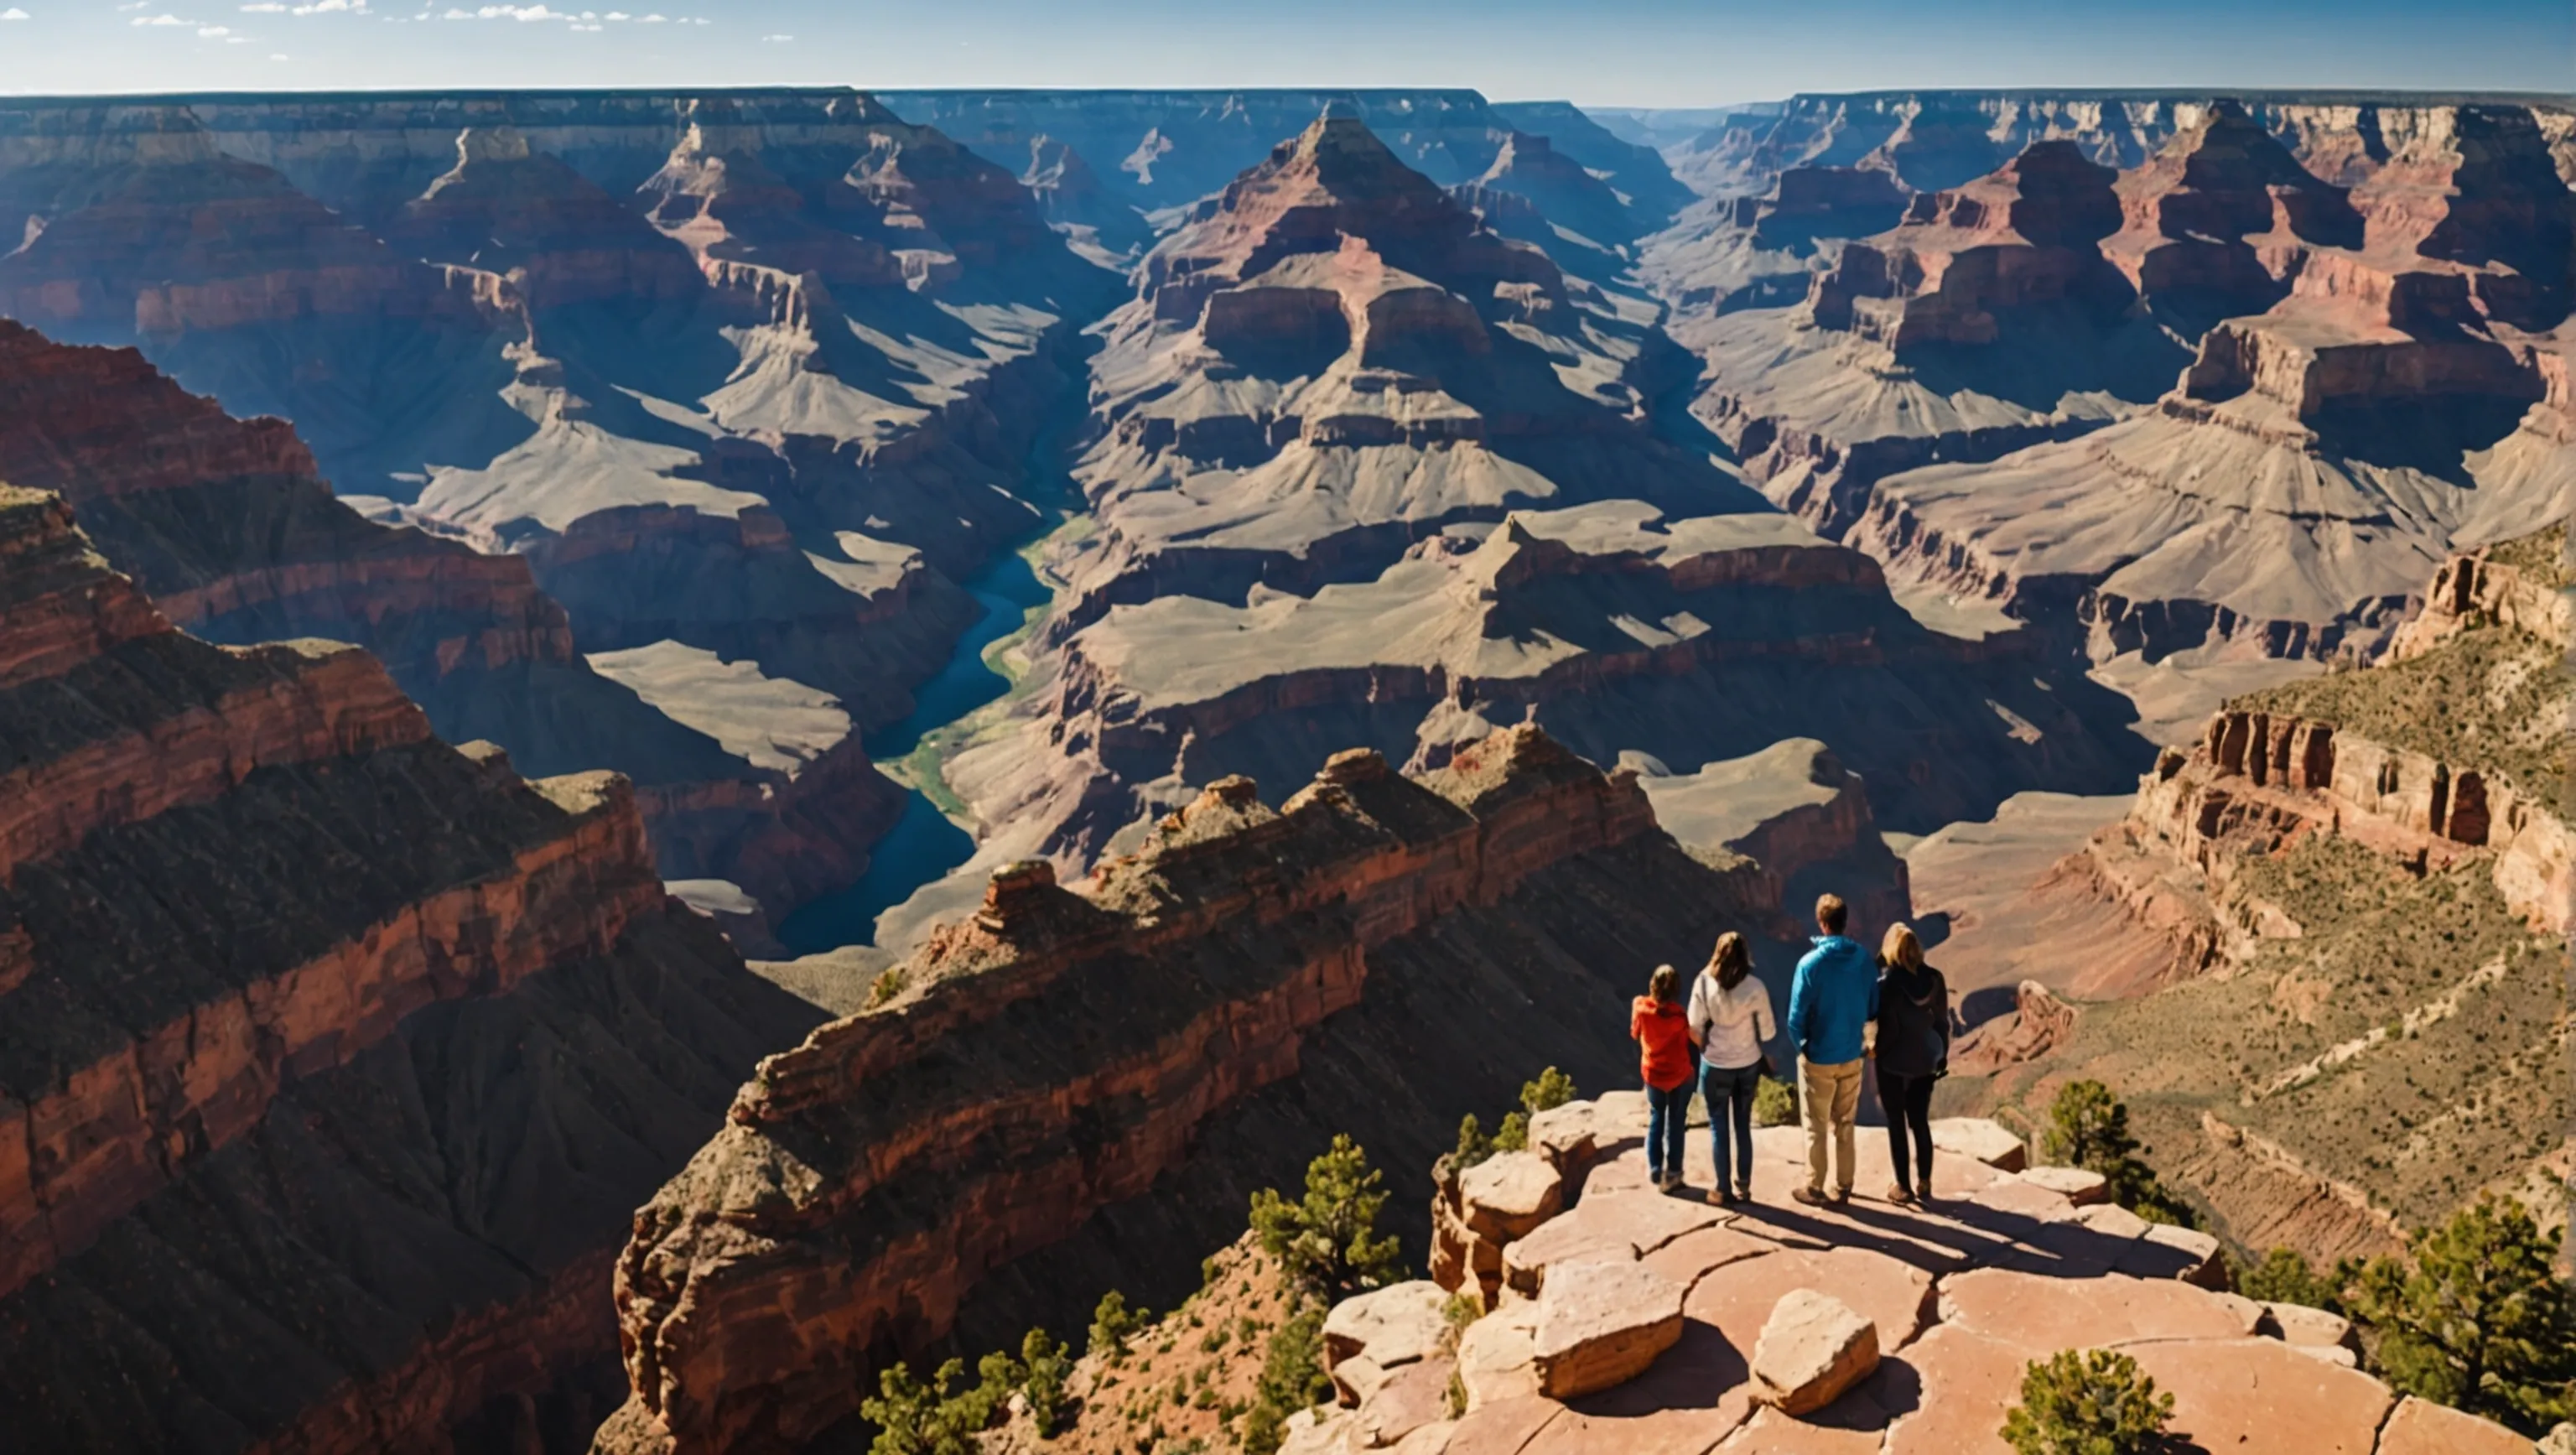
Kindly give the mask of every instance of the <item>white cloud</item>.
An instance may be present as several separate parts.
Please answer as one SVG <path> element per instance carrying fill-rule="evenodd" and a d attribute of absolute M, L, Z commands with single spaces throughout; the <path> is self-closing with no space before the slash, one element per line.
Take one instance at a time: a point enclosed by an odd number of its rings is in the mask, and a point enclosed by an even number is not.
<path fill-rule="evenodd" d="M 768 34 L 759 38 L 765 43 L 782 43 L 794 41 L 795 37 L 789 34 Z"/>
<path fill-rule="evenodd" d="M 270 61 L 275 62 L 286 62 L 291 60 L 290 56 L 284 53 L 272 53 L 269 57 Z"/>
<path fill-rule="evenodd" d="M 283 13 L 287 11 L 288 6 L 275 0 L 259 0 L 259 3 L 241 4 L 240 9 L 245 13 L 257 13 L 266 14 Z"/>
<path fill-rule="evenodd" d="M 187 21 L 168 13 L 164 13 L 153 17 L 135 17 L 129 24 L 138 27 L 177 27 L 195 25 L 194 21 Z"/>
<path fill-rule="evenodd" d="M 13 7 L 0 12 L 0 22 L 10 22 L 25 21 L 31 19 L 30 14 L 23 9 Z"/>
<path fill-rule="evenodd" d="M 215 25 L 213 26 L 201 26 L 197 33 L 202 38 L 216 38 L 230 35 L 230 28 L 225 26 Z"/>

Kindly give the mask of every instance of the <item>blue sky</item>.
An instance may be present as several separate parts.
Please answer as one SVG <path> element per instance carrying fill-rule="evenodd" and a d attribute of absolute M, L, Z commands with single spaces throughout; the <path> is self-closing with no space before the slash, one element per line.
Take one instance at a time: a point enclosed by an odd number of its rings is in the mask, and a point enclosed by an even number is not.
<path fill-rule="evenodd" d="M 2082 0 L 1126 0 L 668 0 L 608 8 L 410 0 L 0 0 L 0 93 L 480 86 L 831 83 L 871 86 L 1473 86 L 1498 99 L 1562 97 L 1599 105 L 1706 105 L 1812 91 L 1915 86 L 2088 86 L 2488 88 L 2564 91 L 2576 86 L 2576 7 L 2567 0 L 2181 0 L 2155 5 Z"/>

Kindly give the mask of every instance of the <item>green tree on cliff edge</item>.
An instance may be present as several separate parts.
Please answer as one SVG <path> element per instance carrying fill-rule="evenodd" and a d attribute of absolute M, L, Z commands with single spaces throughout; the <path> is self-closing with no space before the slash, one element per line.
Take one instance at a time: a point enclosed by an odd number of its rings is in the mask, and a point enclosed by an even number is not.
<path fill-rule="evenodd" d="M 1292 1282 L 1303 1292 L 1330 1303 L 1388 1283 L 1397 1271 L 1397 1239 L 1375 1237 L 1375 1221 L 1386 1199 L 1382 1174 L 1368 1167 L 1364 1151 L 1345 1133 L 1308 1167 L 1302 1200 L 1292 1203 L 1270 1188 L 1256 1193 L 1251 1200 L 1250 1223 L 1264 1251 L 1278 1260 Z"/>
<path fill-rule="evenodd" d="M 2053 1103 L 2042 1149 L 2045 1160 L 2055 1164 L 2083 1168 L 2103 1175 L 2114 1202 L 2151 1222 L 2196 1226 L 2198 1219 L 2191 1208 L 2162 1184 L 2138 1152 L 2141 1145 L 2129 1127 L 2128 1110 L 2103 1082 L 2079 1079 L 2064 1086 Z"/>
<path fill-rule="evenodd" d="M 2377 1360 L 2391 1384 L 2407 1392 L 2476 1413 L 2534 1435 L 2576 1414 L 2576 1291 L 2555 1271 L 2551 1245 L 2520 1201 L 2486 1193 L 2438 1227 L 2422 1230 L 2410 1240 L 2409 1259 L 2376 1258 L 2362 1271 L 2352 1311 L 2378 1331 Z"/>

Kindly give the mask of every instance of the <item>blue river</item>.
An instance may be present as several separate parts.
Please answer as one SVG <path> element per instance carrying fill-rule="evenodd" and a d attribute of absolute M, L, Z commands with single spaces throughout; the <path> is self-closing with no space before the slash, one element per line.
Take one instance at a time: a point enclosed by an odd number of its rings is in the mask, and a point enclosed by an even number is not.
<path fill-rule="evenodd" d="M 915 790 L 894 828 L 873 848 L 870 869 L 851 887 L 803 906 L 777 927 L 777 937 L 792 954 L 803 955 L 874 940 L 877 916 L 965 862 L 975 851 L 974 837 L 948 820 L 927 797 Z M 888 763 L 911 754 L 928 734 L 1003 696 L 1009 681 L 983 663 L 985 648 L 1021 629 L 1029 609 L 1047 604 L 1052 594 L 1018 553 L 1008 551 L 966 586 L 983 611 L 959 642 L 943 670 L 916 690 L 916 708 L 904 718 L 867 734 L 862 743 L 873 761 Z"/>

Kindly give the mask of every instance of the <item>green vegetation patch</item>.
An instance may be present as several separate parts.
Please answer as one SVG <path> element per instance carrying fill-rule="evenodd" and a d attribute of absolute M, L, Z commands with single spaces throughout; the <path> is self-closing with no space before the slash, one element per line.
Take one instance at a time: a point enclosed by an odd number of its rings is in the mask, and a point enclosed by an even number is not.
<path fill-rule="evenodd" d="M 2564 523 L 2543 531 L 2494 545 L 2488 550 L 2488 559 L 2497 564 L 2514 568 L 2530 579 L 2546 587 L 2564 589 L 2572 584 L 2566 555 L 2568 527 Z"/>

